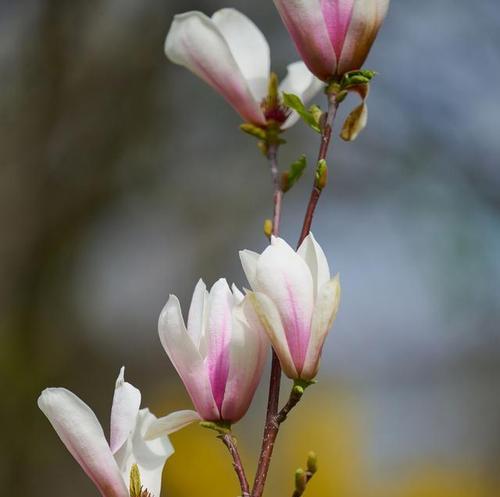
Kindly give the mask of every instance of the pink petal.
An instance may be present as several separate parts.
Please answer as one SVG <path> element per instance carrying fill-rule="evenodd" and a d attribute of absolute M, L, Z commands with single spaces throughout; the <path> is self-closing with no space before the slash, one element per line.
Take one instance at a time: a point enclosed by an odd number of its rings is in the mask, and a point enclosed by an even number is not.
<path fill-rule="evenodd" d="M 178 299 L 171 295 L 159 318 L 159 334 L 162 345 L 182 380 L 200 416 L 206 420 L 219 420 L 220 414 L 213 396 L 207 369 L 202 357 L 189 336 L 184 324 Z"/>
<path fill-rule="evenodd" d="M 225 279 L 220 279 L 215 283 L 210 292 L 209 299 L 209 310 L 207 332 L 207 357 L 206 357 L 208 372 L 215 401 L 220 411 L 222 407 L 229 369 L 229 348 L 231 339 L 232 325 L 232 317 L 233 295 Z"/>
<path fill-rule="evenodd" d="M 273 0 L 284 23 L 293 39 L 300 55 L 313 74 L 324 81 L 329 80 L 336 71 L 337 60 L 324 19 L 320 0 Z"/>
<path fill-rule="evenodd" d="M 253 398 L 256 389 L 261 377 L 266 355 L 269 345 L 264 329 L 247 296 L 240 305 L 234 308 L 233 313 L 232 332 L 229 355 L 230 365 L 222 409 L 222 416 L 224 420 L 235 422 L 240 420 L 246 413 Z"/>

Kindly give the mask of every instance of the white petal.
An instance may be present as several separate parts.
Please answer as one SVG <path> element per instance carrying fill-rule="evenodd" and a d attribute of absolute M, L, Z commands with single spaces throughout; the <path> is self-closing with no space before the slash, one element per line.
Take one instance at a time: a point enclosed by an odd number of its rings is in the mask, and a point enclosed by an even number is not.
<path fill-rule="evenodd" d="M 208 372 L 202 357 L 187 333 L 182 316 L 179 302 L 176 296 L 171 295 L 159 318 L 159 334 L 162 345 L 181 378 L 199 414 L 205 419 L 218 419 L 219 413 L 214 400 L 208 376 Z"/>
<path fill-rule="evenodd" d="M 314 294 L 313 279 L 309 268 L 303 259 L 283 240 L 272 236 L 271 245 L 263 253 L 258 260 L 256 277 L 257 285 L 257 291 L 265 294 L 273 301 L 279 312 L 285 331 L 290 352 L 299 373 L 303 365 L 310 335 L 310 330 L 314 305 Z"/>
<path fill-rule="evenodd" d="M 315 239 L 311 232 L 303 241 L 297 252 L 304 260 L 307 264 L 311 272 L 315 288 L 315 299 L 324 284 L 330 280 L 330 272 L 328 262 L 322 249 Z"/>
<path fill-rule="evenodd" d="M 288 66 L 288 73 L 286 77 L 280 85 L 280 91 L 297 95 L 305 104 L 309 103 L 324 86 L 324 83 L 313 75 L 302 61 L 298 61 Z M 294 110 L 282 127 L 282 129 L 287 129 L 297 122 L 299 116 Z"/>
<path fill-rule="evenodd" d="M 268 84 L 270 73 L 270 50 L 267 41 L 262 33 L 254 23 L 247 17 L 235 9 L 229 8 L 224 8 L 215 13 L 211 18 L 226 40 L 230 50 L 244 77 L 247 81 L 254 97 L 258 103 L 267 96 Z"/>
<path fill-rule="evenodd" d="M 278 310 L 270 298 L 263 294 L 258 292 L 248 294 L 251 302 L 262 324 L 275 351 L 279 358 L 281 366 L 285 374 L 290 378 L 298 378 L 298 373 L 291 356 L 281 318 Z"/>
<path fill-rule="evenodd" d="M 201 421 L 201 418 L 197 412 L 192 410 L 180 410 L 172 413 L 164 417 L 159 418 L 150 425 L 145 436 L 146 440 L 150 440 L 165 436 L 175 432 L 185 427 L 194 422 Z"/>
<path fill-rule="evenodd" d="M 237 288 L 235 284 L 232 284 L 231 289 L 233 294 L 234 300 L 234 301 L 236 305 L 242 303 L 244 299 L 244 294 Z"/>
<path fill-rule="evenodd" d="M 133 464 L 137 464 L 140 472 L 142 486 L 154 496 L 159 497 L 161 492 L 161 482 L 163 469 L 166 459 L 172 455 L 174 451 L 171 443 L 167 437 L 160 438 L 146 441 L 145 436 L 151 425 L 156 421 L 156 417 L 150 413 L 148 409 L 141 409 L 138 414 L 136 427 L 132 436 L 128 441 L 117 453 L 115 457 L 125 480 L 129 481 L 130 472 Z"/>
<path fill-rule="evenodd" d="M 260 256 L 258 253 L 248 250 L 243 250 L 239 252 L 239 254 L 241 263 L 246 276 L 249 283 L 252 289 L 255 290 L 256 281 L 255 280 L 257 268 L 257 262 Z"/>
<path fill-rule="evenodd" d="M 219 29 L 212 20 L 200 12 L 192 12 L 176 15 L 165 42 L 165 53 L 170 60 L 187 68 L 205 81 L 223 96 L 240 114 L 245 120 L 255 124 L 265 124 L 265 119 L 259 103 L 255 99 L 249 87 L 247 82 L 233 56 L 226 40 Z"/>
<path fill-rule="evenodd" d="M 313 321 L 311 335 L 305 363 L 301 376 L 302 379 L 311 380 L 316 376 L 319 366 L 322 349 L 327 335 L 335 319 L 339 307 L 341 290 L 340 286 L 339 275 L 326 283 L 322 288 L 319 293 L 313 316 Z"/>
<path fill-rule="evenodd" d="M 136 424 L 137 415 L 139 411 L 141 400 L 141 394 L 139 390 L 129 383 L 125 382 L 124 377 L 124 367 L 122 367 L 116 383 L 111 412 L 110 443 L 111 451 L 114 453 L 124 444 L 134 429 Z"/>
<path fill-rule="evenodd" d="M 232 332 L 229 352 L 230 364 L 222 408 L 222 415 L 223 419 L 233 422 L 239 421 L 247 412 L 262 374 L 266 355 L 269 345 L 265 331 L 261 322 L 247 296 L 240 305 L 233 310 Z"/>
<path fill-rule="evenodd" d="M 197 284 L 194 291 L 189 311 L 187 325 L 187 331 L 196 348 L 197 348 L 203 357 L 206 353 L 206 346 L 205 339 L 207 315 L 208 315 L 208 294 L 205 284 L 201 278 Z"/>
<path fill-rule="evenodd" d="M 38 400 L 38 406 L 47 417 L 64 444 L 82 468 L 95 484 L 104 497 L 128 497 L 129 493 L 105 437 L 101 426 L 92 410 L 80 399 L 70 391 L 62 388 L 50 388 L 43 391 Z"/>

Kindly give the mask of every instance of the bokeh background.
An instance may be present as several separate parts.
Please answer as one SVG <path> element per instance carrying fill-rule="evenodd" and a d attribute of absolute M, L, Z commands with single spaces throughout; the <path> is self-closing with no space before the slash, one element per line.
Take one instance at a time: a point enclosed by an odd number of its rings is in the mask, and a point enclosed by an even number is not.
<path fill-rule="evenodd" d="M 114 382 L 120 366 L 126 364 L 128 379 L 143 390 L 143 401 L 158 415 L 191 405 L 162 349 L 156 331 L 157 317 L 170 292 L 177 294 L 186 308 L 198 277 L 212 284 L 220 275 L 244 285 L 237 249 L 263 249 L 262 221 L 270 215 L 271 189 L 267 167 L 253 140 L 238 131 L 239 117 L 213 91 L 183 69 L 166 62 L 162 44 L 174 13 L 197 8 L 209 14 L 228 3 L 212 0 L 22 0 L 0 0 L 0 385 L 0 477 L 2 493 L 23 497 L 95 496 L 97 491 L 64 448 L 35 403 L 44 386 L 66 386 L 92 406 L 107 429 Z M 354 145 L 335 140 L 331 157 L 332 181 L 322 200 L 313 230 L 343 282 L 343 300 L 338 320 L 327 344 L 318 385 L 308 391 L 301 407 L 283 427 L 266 495 L 291 495 L 294 472 L 312 448 L 319 454 L 320 472 L 307 491 L 308 496 L 365 497 L 492 497 L 500 494 L 500 98 L 496 87 L 500 78 L 500 11 L 497 0 L 427 0 L 395 0 L 367 65 L 380 73 L 371 88 L 369 126 Z M 163 494 L 171 497 L 234 496 L 239 492 L 226 452 L 212 434 L 193 426 L 171 437 L 177 451 L 165 466 Z M 260 26 L 272 45 L 273 67 L 281 76 L 297 54 L 270 1 L 232 1 L 231 5 L 245 12 Z M 253 471 L 262 427 L 266 378 L 247 417 L 236 429 L 249 471 Z M 282 234 L 293 243 L 297 238 L 311 182 L 311 172 L 286 198 Z M 304 152 L 313 160 L 319 139 L 301 123 L 291 131 L 281 157 L 284 166 Z M 342 105 L 344 114 L 354 101 Z"/>

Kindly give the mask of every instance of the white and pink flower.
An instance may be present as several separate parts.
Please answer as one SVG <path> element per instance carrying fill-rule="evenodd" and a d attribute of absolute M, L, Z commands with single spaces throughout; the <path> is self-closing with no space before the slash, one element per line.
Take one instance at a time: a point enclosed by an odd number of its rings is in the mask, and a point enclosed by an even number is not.
<path fill-rule="evenodd" d="M 198 282 L 193 295 L 186 326 L 183 319 L 179 300 L 172 294 L 159 317 L 159 332 L 161 343 L 181 378 L 194 404 L 197 414 L 192 413 L 192 420 L 197 418 L 207 421 L 222 421 L 233 423 L 241 419 L 248 409 L 261 376 L 268 347 L 268 342 L 263 328 L 248 299 L 234 286 L 230 289 L 225 279 L 220 279 L 213 286 L 209 293 L 203 281 Z M 171 415 L 156 423 L 155 434 L 169 431 L 171 423 Z"/>
<path fill-rule="evenodd" d="M 129 483 L 132 466 L 136 464 L 139 470 L 143 487 L 154 497 L 160 497 L 162 471 L 166 460 L 175 452 L 167 437 L 156 440 L 146 440 L 146 433 L 157 418 L 146 408 L 140 410 L 141 394 L 139 390 L 124 380 L 124 368 L 122 368 L 116 382 L 111 413 L 110 443 L 107 441 L 100 423 L 89 406 L 69 390 L 62 388 L 48 388 L 43 391 L 38 400 L 38 405 L 50 422 L 64 444 L 104 497 L 129 497 Z M 170 432 L 183 426 L 179 423 L 176 429 L 171 428 Z"/>
<path fill-rule="evenodd" d="M 267 97 L 270 75 L 270 49 L 265 37 L 253 22 L 237 10 L 229 8 L 218 10 L 211 18 L 200 12 L 194 11 L 176 15 L 171 26 L 165 42 L 165 53 L 171 61 L 187 68 L 211 86 L 227 100 L 246 122 L 259 126 L 266 126 L 268 118 L 261 102 Z M 288 66 L 288 75 L 281 84 L 280 90 L 295 94 L 307 102 L 324 86 L 307 68 L 303 62 L 297 62 Z M 296 123 L 298 117 L 296 112 L 285 116 L 280 128 L 285 129 Z"/>
<path fill-rule="evenodd" d="M 337 76 L 341 76 L 347 72 L 361 68 L 379 31 L 387 12 L 390 0 L 273 0 L 303 60 L 312 73 L 322 80 L 327 81 Z"/>
<path fill-rule="evenodd" d="M 241 262 L 253 292 L 248 295 L 263 324 L 274 349 L 279 358 L 283 370 L 288 377 L 294 379 L 313 380 L 318 371 L 323 344 L 336 316 L 340 300 L 340 285 L 338 275 L 331 279 L 328 263 L 323 251 L 310 233 L 296 253 L 283 239 L 273 237 L 270 246 L 261 254 L 246 250 L 240 252 Z"/>

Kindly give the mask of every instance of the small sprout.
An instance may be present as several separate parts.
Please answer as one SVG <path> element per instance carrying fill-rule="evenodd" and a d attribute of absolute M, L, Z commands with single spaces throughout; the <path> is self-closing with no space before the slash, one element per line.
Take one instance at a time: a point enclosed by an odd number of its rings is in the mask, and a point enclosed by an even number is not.
<path fill-rule="evenodd" d="M 305 490 L 307 485 L 307 476 L 305 471 L 301 468 L 300 468 L 296 470 L 295 475 L 295 488 L 297 492 L 301 495 Z"/>
<path fill-rule="evenodd" d="M 284 193 L 288 192 L 298 181 L 302 177 L 303 173 L 307 166 L 307 160 L 305 155 L 302 155 L 298 160 L 291 164 L 290 169 L 282 174 L 281 183 L 281 188 Z"/>
<path fill-rule="evenodd" d="M 130 487 L 129 489 L 130 493 L 130 497 L 141 497 L 142 491 L 140 472 L 137 464 L 133 464 L 131 468 L 130 475 Z"/>
<path fill-rule="evenodd" d="M 240 129 L 244 132 L 261 140 L 266 140 L 267 136 L 266 130 L 250 123 L 244 123 L 240 125 Z"/>
<path fill-rule="evenodd" d="M 321 128 L 317 119 L 318 114 L 317 107 L 313 106 L 308 110 L 305 106 L 301 99 L 296 95 L 289 93 L 283 93 L 283 99 L 286 106 L 296 111 L 303 120 L 316 132 L 321 133 Z"/>
<path fill-rule="evenodd" d="M 273 233 L 273 221 L 270 219 L 266 219 L 264 223 L 264 232 L 267 238 L 271 238 L 271 237 Z"/>
<path fill-rule="evenodd" d="M 326 187 L 328 180 L 328 168 L 326 160 L 323 159 L 318 162 L 316 170 L 315 183 L 315 187 L 322 191 Z"/>
<path fill-rule="evenodd" d="M 199 423 L 201 427 L 209 429 L 216 431 L 219 435 L 225 435 L 231 432 L 231 423 L 223 421 L 212 422 L 208 421 L 203 421 Z"/>
<path fill-rule="evenodd" d="M 308 455 L 307 462 L 307 468 L 308 474 L 309 472 L 311 476 L 313 475 L 317 472 L 318 468 L 317 463 L 317 456 L 315 452 L 311 451 Z"/>

